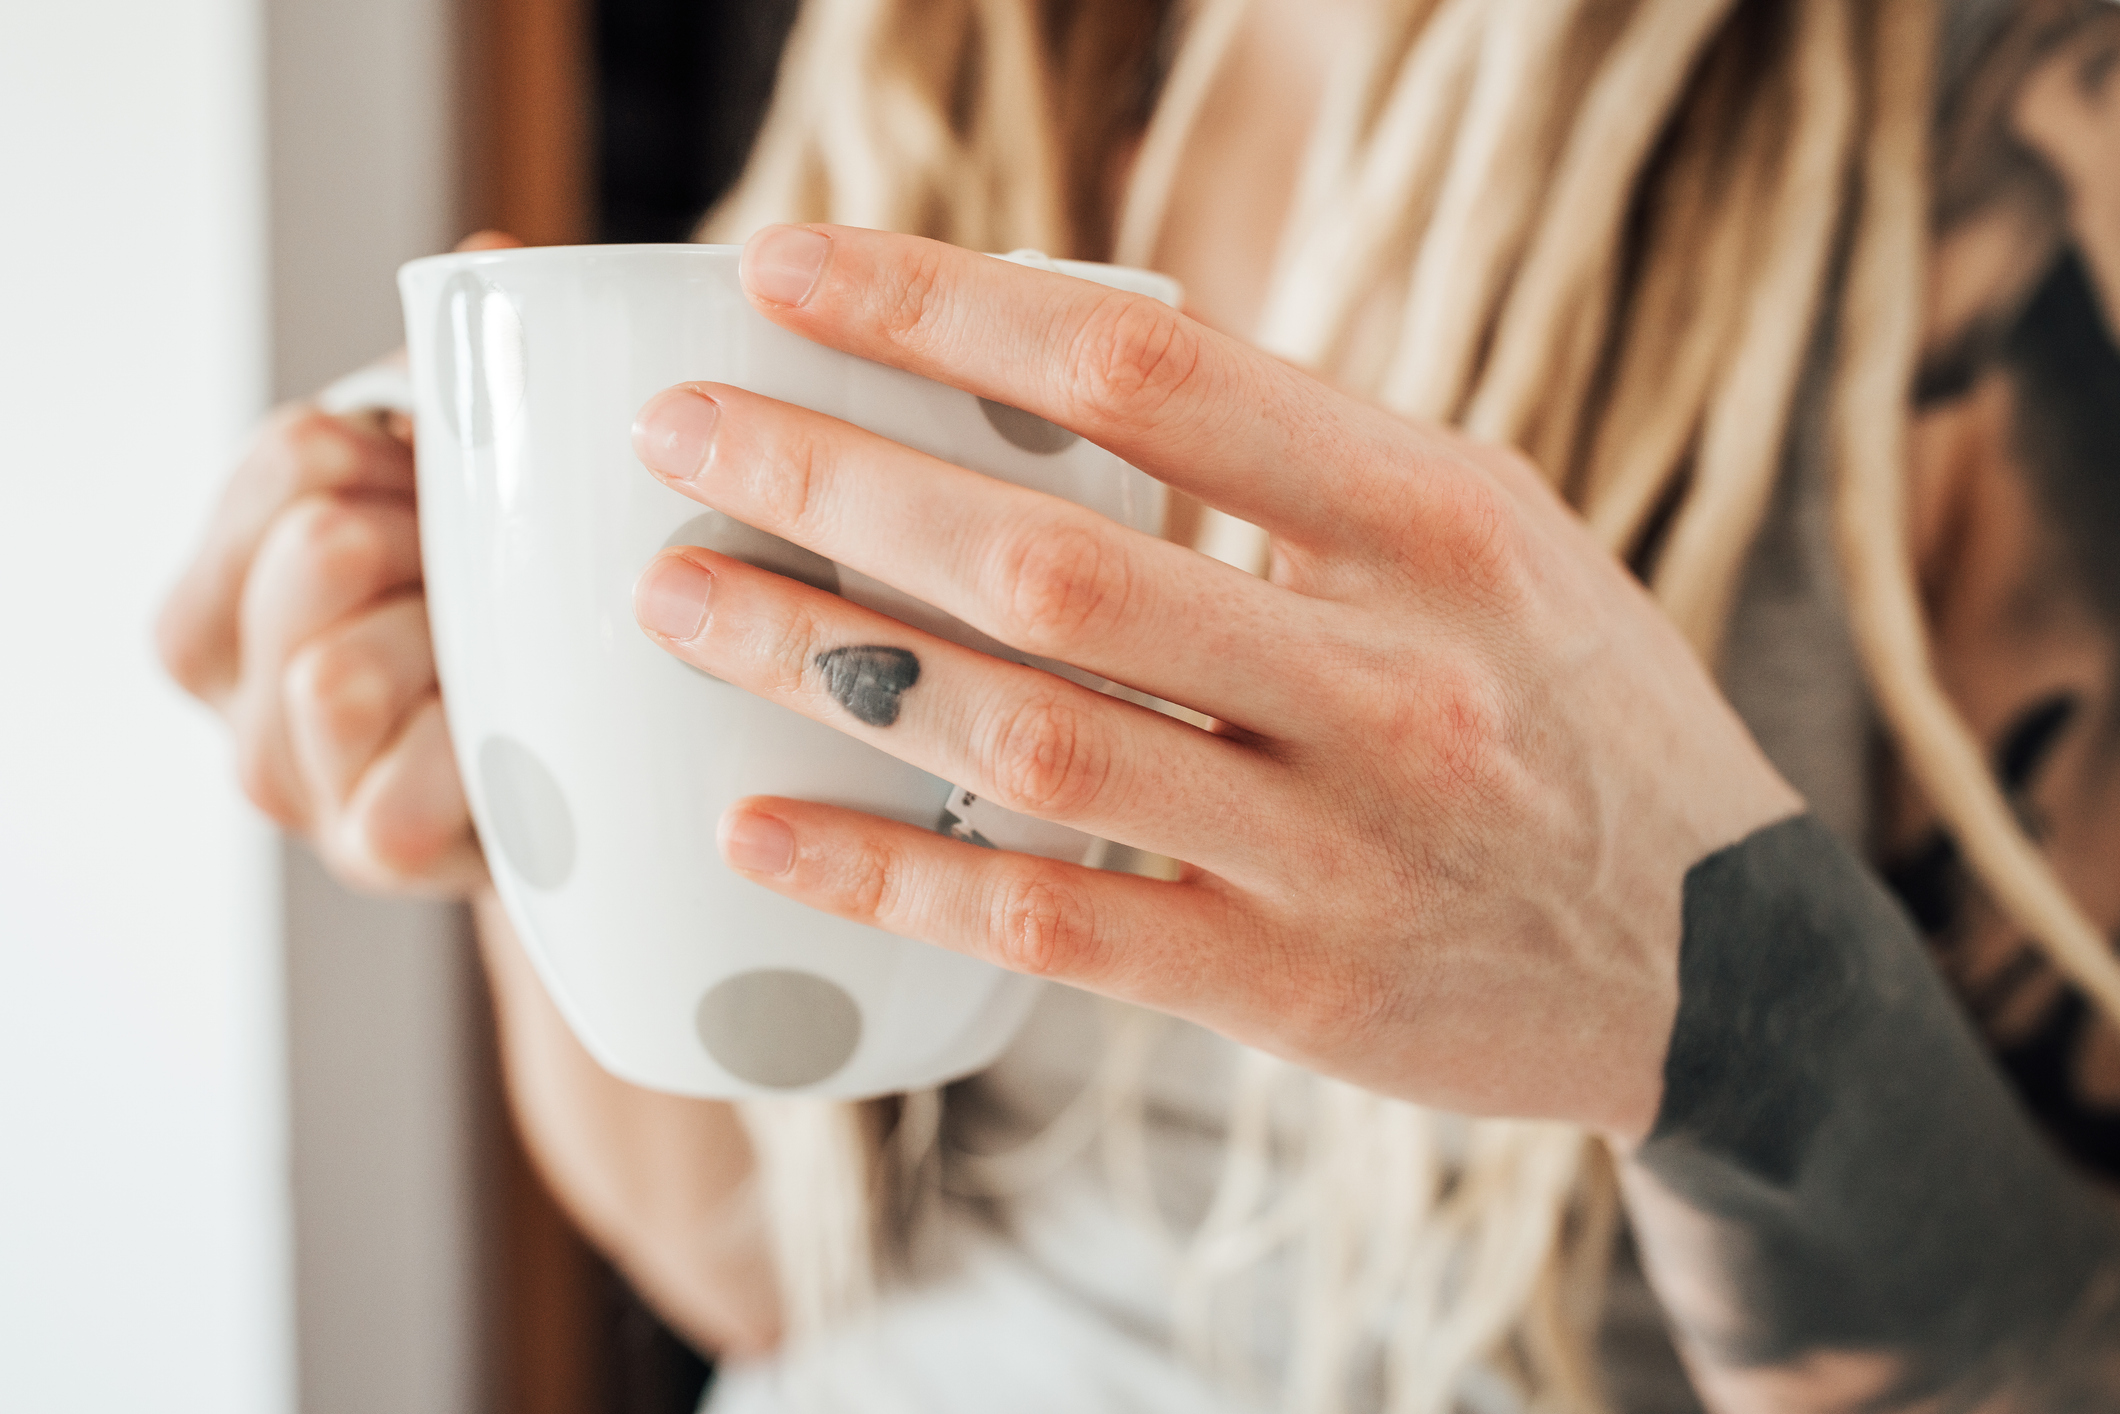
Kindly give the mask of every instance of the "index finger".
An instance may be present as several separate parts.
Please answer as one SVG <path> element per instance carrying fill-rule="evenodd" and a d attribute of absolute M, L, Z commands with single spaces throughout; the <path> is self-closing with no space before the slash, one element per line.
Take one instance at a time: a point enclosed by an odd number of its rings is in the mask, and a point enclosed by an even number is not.
<path fill-rule="evenodd" d="M 807 338 L 1029 411 L 1091 439 L 1159 480 L 1301 545 L 1344 541 L 1352 520 L 1387 516 L 1404 524 L 1409 435 L 1405 425 L 1151 298 L 969 252 L 939 242 L 848 227 L 769 226 L 752 237 L 741 261 L 746 290 L 762 313 Z"/>

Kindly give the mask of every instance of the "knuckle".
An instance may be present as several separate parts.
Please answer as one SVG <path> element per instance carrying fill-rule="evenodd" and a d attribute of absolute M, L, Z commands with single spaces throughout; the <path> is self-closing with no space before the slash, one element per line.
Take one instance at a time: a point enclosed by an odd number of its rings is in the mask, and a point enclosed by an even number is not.
<path fill-rule="evenodd" d="M 943 263 L 948 249 L 932 242 L 913 242 L 904 256 L 880 265 L 873 296 L 873 316 L 892 343 L 911 348 L 923 347 L 931 340 L 938 313 L 938 292 L 943 282 Z"/>
<path fill-rule="evenodd" d="M 1409 654 L 1415 651 L 1404 634 L 1391 631 L 1396 626 L 1358 620 L 1347 625 L 1306 625 L 1302 640 L 1309 655 L 1313 696 L 1326 720 L 1344 725 L 1347 741 L 1391 740 L 1391 729 L 1403 713 Z"/>
<path fill-rule="evenodd" d="M 1114 552 L 1108 537 L 1086 524 L 1028 528 L 1003 543 L 1001 567 L 1007 634 L 1020 648 L 1049 657 L 1068 657 L 1071 650 L 1097 640 L 1116 627 L 1125 614 L 1130 591 L 1126 558 Z"/>
<path fill-rule="evenodd" d="M 379 587 L 394 557 L 390 528 L 374 510 L 327 495 L 305 498 L 288 512 L 294 555 L 305 572 L 320 582 L 343 585 L 370 585 Z"/>
<path fill-rule="evenodd" d="M 373 648 L 347 638 L 332 638 L 304 649 L 288 664 L 286 688 L 291 706 L 327 741 L 339 743 L 374 738 L 387 724 L 393 697 L 390 667 Z"/>
<path fill-rule="evenodd" d="M 757 459 L 747 492 L 761 507 L 764 519 L 776 529 L 800 536 L 818 514 L 818 495 L 829 467 L 830 448 L 806 419 L 800 424 L 785 427 L 775 436 L 766 456 Z"/>
<path fill-rule="evenodd" d="M 1513 501 L 1499 488 L 1482 479 L 1466 478 L 1437 491 L 1438 499 L 1430 511 L 1432 533 L 1423 549 L 1446 580 L 1476 601 L 1498 608 L 1516 599 L 1526 585 L 1521 525 Z"/>
<path fill-rule="evenodd" d="M 1072 362 L 1077 384 L 1075 396 L 1109 422 L 1143 425 L 1159 422 L 1183 392 L 1201 376 L 1203 347 L 1199 328 L 1154 299 L 1116 293 L 1102 300 L 1084 327 L 1077 356 Z"/>
<path fill-rule="evenodd" d="M 343 874 L 374 887 L 395 888 L 417 883 L 436 871 L 458 840 L 455 831 L 404 812 L 372 807 L 352 815 L 343 827 L 352 845 L 348 858 L 335 862 Z"/>
<path fill-rule="evenodd" d="M 992 738 L 990 770 L 992 793 L 1006 807 L 1037 815 L 1065 818 L 1082 814 L 1104 793 L 1110 770 L 1109 754 L 1101 748 L 1078 707 L 1050 690 L 1036 692 L 1015 706 L 1001 720 Z"/>
<path fill-rule="evenodd" d="M 795 694 L 808 689 L 821 698 L 829 698 L 829 690 L 815 659 L 818 647 L 823 641 L 822 626 L 816 616 L 805 608 L 793 607 L 775 616 L 765 631 L 768 637 L 762 657 L 772 675 L 772 686 L 786 693 Z"/>
<path fill-rule="evenodd" d="M 235 763 L 239 787 L 253 806 L 283 828 L 294 829 L 301 823 L 291 794 L 287 788 L 277 752 L 258 730 L 238 731 L 235 744 Z"/>
<path fill-rule="evenodd" d="M 342 420 L 309 404 L 288 404 L 274 410 L 267 420 L 258 445 L 270 475 L 285 494 L 292 494 L 309 485 L 328 481 L 352 465 L 356 456 L 356 439 Z"/>
<path fill-rule="evenodd" d="M 992 926 L 998 962 L 1010 970 L 1036 977 L 1074 977 L 1086 974 L 1095 962 L 1096 936 L 1093 913 L 1083 893 L 1047 870 L 1036 869 L 1011 876 L 998 892 Z"/>
<path fill-rule="evenodd" d="M 1423 742 L 1430 788 L 1448 799 L 1482 796 L 1493 788 L 1507 748 L 1509 715 L 1504 690 L 1492 675 L 1479 667 L 1434 665 L 1418 701 L 1418 731 Z"/>
<path fill-rule="evenodd" d="M 857 921 L 883 926 L 897 913 L 898 884 L 898 861 L 895 852 L 873 839 L 863 839 L 847 852 L 839 881 L 837 911 Z"/>

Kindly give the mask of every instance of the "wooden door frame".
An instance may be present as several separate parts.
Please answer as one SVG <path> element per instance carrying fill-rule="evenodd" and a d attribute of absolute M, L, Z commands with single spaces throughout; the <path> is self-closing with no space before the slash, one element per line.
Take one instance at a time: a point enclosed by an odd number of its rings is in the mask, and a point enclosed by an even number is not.
<path fill-rule="evenodd" d="M 502 230 L 534 245 L 569 244 L 593 240 L 593 63 L 590 0 L 460 0 L 463 153 L 460 184 L 469 225 Z"/>
<path fill-rule="evenodd" d="M 593 239 L 591 147 L 593 97 L 590 0 L 458 0 L 458 188 L 463 229 L 503 231 L 533 245 L 572 244 Z M 488 1205 L 496 1236 L 489 1311 L 491 1414 L 602 1414 L 607 1383 L 597 1315 L 604 1279 L 601 1263 L 558 1206 L 529 1158 L 503 1097 L 496 1050 L 489 1070 Z"/>

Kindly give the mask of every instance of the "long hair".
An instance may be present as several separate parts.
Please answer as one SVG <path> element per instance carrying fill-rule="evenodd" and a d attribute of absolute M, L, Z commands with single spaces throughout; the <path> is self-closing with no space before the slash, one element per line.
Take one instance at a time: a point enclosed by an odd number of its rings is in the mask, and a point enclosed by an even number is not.
<path fill-rule="evenodd" d="M 1717 663 L 1746 555 L 1765 518 L 1805 377 L 1824 360 L 1838 552 L 1854 640 L 1896 749 L 1993 897 L 2109 1015 L 2120 1016 L 2120 966 L 2021 829 L 1933 672 L 1903 514 L 1905 445 L 1930 230 L 1936 0 L 1378 0 L 1365 39 L 1342 54 L 1301 171 L 1256 340 L 1359 396 L 1523 449 L 1612 551 L 1633 565 L 1709 665 Z M 1237 1078 L 1224 1175 L 1203 1223 L 1178 1239 L 1176 1330 L 1199 1360 L 1226 1365 L 1214 1295 L 1233 1274 L 1281 1250 L 1294 1274 L 1294 1338 L 1282 1403 L 1304 1412 L 1342 1409 L 1366 1342 L 1382 1345 L 1387 1409 L 1441 1414 L 1476 1361 L 1514 1379 L 1537 1409 L 1602 1409 L 1592 1338 L 1617 1213 L 1609 1158 L 1568 1125 L 1450 1119 L 1250 1055 Z M 705 229 L 734 240 L 767 221 L 833 221 L 910 231 L 985 250 L 1022 246 L 1151 265 L 1171 177 L 1247 0 L 1178 6 L 1102 0 L 807 0 L 751 168 Z M 775 1228 L 792 1339 L 842 1320 L 865 1304 L 926 1179 L 940 1101 L 927 1094 L 857 1108 L 798 1102 L 746 1106 Z M 1123 1152 L 1140 1054 L 1121 1045 L 1063 1128 L 1099 1130 Z M 1311 1132 L 1276 1182 L 1273 1098 L 1291 1084 L 1313 1087 Z M 1223 522 L 1220 555 L 1264 567 L 1264 537 Z M 1137 143 L 1127 189 L 1116 193 L 1105 175 L 1123 144 Z"/>

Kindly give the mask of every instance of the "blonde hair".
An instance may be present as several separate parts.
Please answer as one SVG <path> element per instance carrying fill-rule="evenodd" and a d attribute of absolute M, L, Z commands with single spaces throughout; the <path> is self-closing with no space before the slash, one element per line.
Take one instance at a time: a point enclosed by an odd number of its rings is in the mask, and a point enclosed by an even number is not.
<path fill-rule="evenodd" d="M 1716 663 L 1747 552 L 1767 513 L 1805 371 L 1830 348 L 1830 438 L 1838 544 L 1854 636 L 1881 714 L 1904 760 L 1992 894 L 2109 1015 L 2120 1016 L 2120 966 L 2020 828 L 1932 671 L 1902 508 L 1907 407 L 1921 337 L 1935 0 L 1380 0 L 1331 82 L 1301 173 L 1257 339 L 1360 396 L 1524 449 L 1613 552 L 1633 563 L 1707 662 Z M 1181 1242 L 1176 1320 L 1181 1342 L 1203 1362 L 1226 1364 L 1211 1312 L 1217 1284 L 1279 1247 L 1296 1253 L 1295 1331 L 1283 1402 L 1304 1412 L 1342 1409 L 1362 1342 L 1382 1341 L 1387 1409 L 1440 1414 L 1477 1361 L 1513 1377 L 1537 1409 L 1602 1409 L 1593 1338 L 1617 1209 L 1609 1159 L 1577 1129 L 1479 1119 L 1446 1163 L 1445 1118 L 1251 1056 L 1238 1077 L 1225 1171 L 1204 1222 Z M 980 249 L 1022 246 L 1148 265 L 1174 172 L 1247 0 L 1207 0 L 1184 12 L 1119 0 L 808 0 L 792 37 L 772 111 L 745 180 L 708 223 L 724 239 L 774 220 L 843 222 L 916 232 Z M 798 1102 L 746 1106 L 776 1224 L 791 1335 L 798 1339 L 860 1310 L 931 1166 L 940 1103 L 930 1094 L 858 1109 Z M 1270 1097 L 1290 1083 L 1314 1087 L 1313 1127 L 1288 1183 L 1273 1181 Z M 1064 1128 L 1119 1134 L 1140 1077 L 1109 1065 Z M 1123 201 L 1100 183 L 1119 142 L 1140 139 Z"/>

